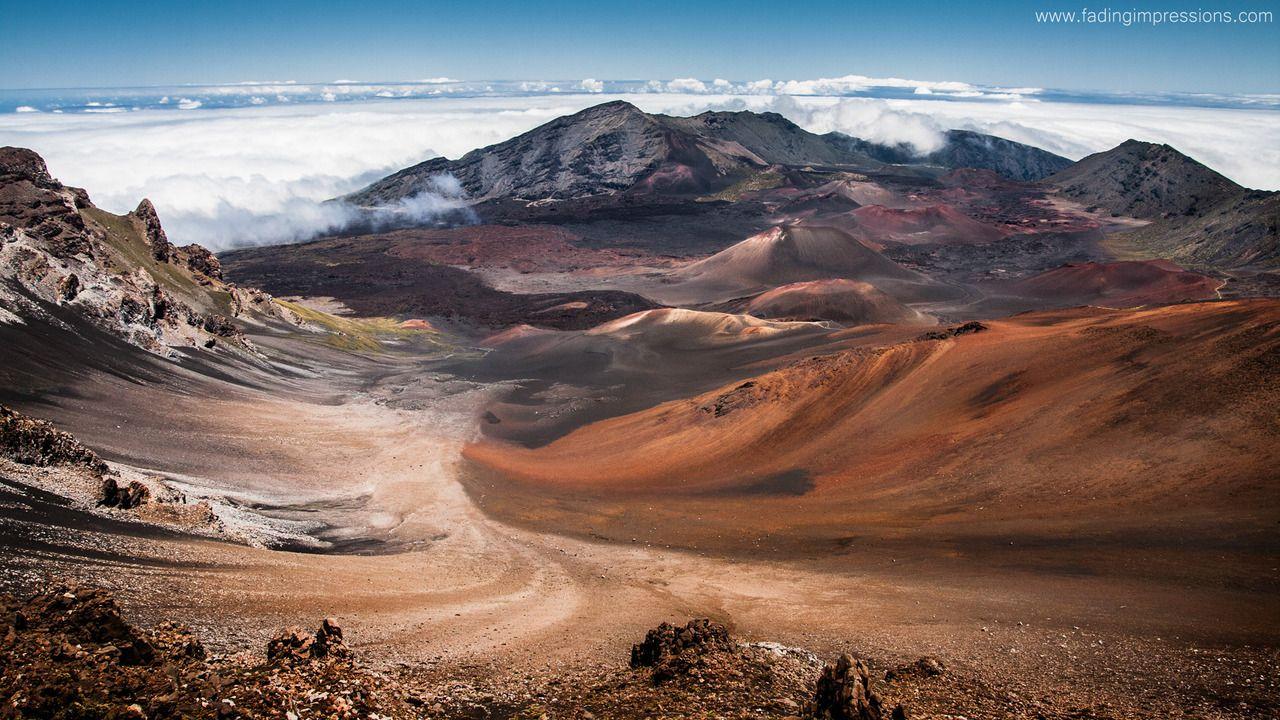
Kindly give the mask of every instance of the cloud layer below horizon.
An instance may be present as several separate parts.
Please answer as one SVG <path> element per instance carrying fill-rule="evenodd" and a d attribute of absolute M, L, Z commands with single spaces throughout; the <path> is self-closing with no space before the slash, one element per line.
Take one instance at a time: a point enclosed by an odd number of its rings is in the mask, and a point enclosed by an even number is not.
<path fill-rule="evenodd" d="M 121 104 L 86 106 L 75 112 L 50 112 L 34 100 L 22 111 L 0 112 L 0 144 L 29 147 L 44 155 L 53 174 L 69 184 L 85 187 L 98 205 L 118 213 L 131 209 L 145 196 L 153 200 L 174 242 L 198 242 L 217 250 L 247 245 L 298 241 L 342 227 L 350 218 L 324 200 L 350 192 L 386 174 L 437 155 L 453 156 L 512 137 L 551 119 L 609 99 L 627 99 L 647 111 L 682 114 L 728 109 L 773 110 L 814 132 L 839 131 L 880 142 L 907 142 L 924 152 L 939 146 L 945 129 L 973 129 L 1041 147 L 1074 159 L 1117 145 L 1128 138 L 1168 143 L 1244 185 L 1280 190 L 1280 117 L 1269 103 L 1240 102 L 1226 107 L 1200 107 L 1185 103 L 1064 101 L 1036 88 L 978 88 L 961 83 L 899 81 L 882 96 L 860 96 L 876 79 L 851 76 L 839 79 L 758 85 L 687 79 L 616 95 L 607 81 L 585 80 L 554 93 L 545 88 L 494 94 L 388 100 L 360 95 L 343 102 L 313 101 L 221 105 L 192 97 L 169 97 L 164 108 L 124 109 Z M 407 213 L 438 207 L 437 198 L 425 198 Z M 188 110 L 169 109 L 185 99 Z M 370 87 L 366 85 L 331 84 L 324 87 Z"/>

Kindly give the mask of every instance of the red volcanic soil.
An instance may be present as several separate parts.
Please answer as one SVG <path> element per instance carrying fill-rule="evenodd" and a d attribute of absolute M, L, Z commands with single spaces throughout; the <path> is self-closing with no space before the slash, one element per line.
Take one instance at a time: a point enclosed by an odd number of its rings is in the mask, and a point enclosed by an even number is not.
<path fill-rule="evenodd" d="M 867 283 L 844 279 L 831 279 L 789 284 L 764 293 L 751 299 L 744 308 L 746 313 L 759 317 L 796 320 L 828 320 L 850 325 L 878 323 L 900 323 L 923 322 L 928 319 L 920 313 L 904 305 Z"/>
<path fill-rule="evenodd" d="M 999 228 L 976 221 L 946 204 L 934 204 L 923 208 L 907 209 L 892 209 L 877 205 L 865 206 L 853 212 L 860 230 L 870 239 L 881 242 L 889 241 L 907 244 L 977 244 L 997 241 L 1006 235 Z"/>
<path fill-rule="evenodd" d="M 623 251 L 580 247 L 578 236 L 562 228 L 548 225 L 513 226 L 493 225 L 473 225 L 450 228 L 422 228 L 404 229 L 372 236 L 387 244 L 386 253 L 391 256 L 473 268 L 507 268 L 522 272 L 563 272 L 592 267 L 633 265 L 646 254 L 635 250 Z"/>
<path fill-rule="evenodd" d="M 1175 264 L 1164 260 L 1070 264 L 1068 265 L 1011 283 L 1005 288 L 1013 295 L 1066 304 L 1100 304 L 1119 307 L 1165 304 L 1213 298 L 1222 283 L 1217 279 L 1184 270 Z"/>
<path fill-rule="evenodd" d="M 1173 543 L 1226 534 L 1256 543 L 1280 522 L 1280 496 L 1273 483 L 1280 459 L 1280 301 L 1258 300 L 1175 305 L 1137 312 L 1084 309 L 1028 314 L 990 323 L 986 331 L 818 357 L 701 395 L 587 425 L 539 449 L 486 440 L 467 447 L 473 496 L 491 512 L 510 521 L 596 535 L 706 549 L 827 548 L 869 532 L 883 537 L 949 537 L 1021 542 Z"/>

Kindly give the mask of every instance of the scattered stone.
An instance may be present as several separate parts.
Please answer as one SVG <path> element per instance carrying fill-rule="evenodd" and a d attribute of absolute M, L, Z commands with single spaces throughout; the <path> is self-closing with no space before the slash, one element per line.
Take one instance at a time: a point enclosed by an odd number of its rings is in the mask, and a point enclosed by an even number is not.
<path fill-rule="evenodd" d="M 946 666 L 938 658 L 931 656 L 924 656 L 912 663 L 895 668 L 886 672 L 884 678 L 887 683 L 901 680 L 934 677 L 941 675 L 946 671 Z"/>

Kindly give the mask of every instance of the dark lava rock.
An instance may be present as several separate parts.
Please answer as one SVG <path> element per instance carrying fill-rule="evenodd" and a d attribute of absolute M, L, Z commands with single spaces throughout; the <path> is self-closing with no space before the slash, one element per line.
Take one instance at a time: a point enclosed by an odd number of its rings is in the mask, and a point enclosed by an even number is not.
<path fill-rule="evenodd" d="M 37 153 L 29 149 L 13 147 L 1 147 L 0 152 L 0 185 L 24 180 L 43 188 L 55 188 L 61 185 L 52 178 L 42 157 Z"/>
<path fill-rule="evenodd" d="M 268 660 L 275 662 L 293 663 L 328 657 L 340 658 L 349 656 L 349 650 L 343 641 L 343 633 L 341 627 L 332 618 L 325 618 L 316 633 L 311 633 L 298 626 L 290 626 L 279 631 L 268 644 L 267 651 Z"/>
<path fill-rule="evenodd" d="M 29 465 L 46 466 L 61 464 L 81 465 L 101 474 L 107 470 L 106 464 L 91 450 L 84 446 L 70 434 L 57 429 L 49 422 L 28 417 L 0 404 L 0 454 L 16 462 Z"/>
<path fill-rule="evenodd" d="M 817 682 L 810 716 L 822 720 L 880 720 L 883 716 L 880 699 L 870 690 L 868 667 L 860 660 L 855 660 L 850 654 L 845 654 L 824 668 Z"/>
<path fill-rule="evenodd" d="M 924 341 L 931 340 L 943 340 L 966 334 L 971 334 L 985 331 L 989 328 L 980 322 L 974 321 L 970 321 L 958 326 L 942 330 L 926 332 L 916 338 L 919 340 Z"/>
<path fill-rule="evenodd" d="M 222 337 L 236 337 L 240 331 L 229 319 L 224 316 L 212 313 L 204 316 L 201 325 L 202 329 L 212 334 Z"/>
<path fill-rule="evenodd" d="M 119 662 L 126 665 L 148 664 L 154 659 L 155 651 L 150 642 L 138 631 L 123 619 L 119 607 L 109 593 L 101 589 L 80 587 L 75 585 L 61 585 L 33 596 L 13 610 L 13 627 L 19 631 L 51 631 L 65 635 L 74 642 L 100 645 L 99 652 L 118 658 Z"/>
<path fill-rule="evenodd" d="M 72 300 L 79 294 L 80 286 L 80 282 L 78 276 L 74 273 L 70 273 L 59 283 L 58 294 L 59 298 L 64 301 L 68 301 Z"/>
<path fill-rule="evenodd" d="M 167 262 L 176 256 L 176 247 L 169 242 L 166 234 L 161 225 L 160 220 L 154 206 L 149 199 L 143 199 L 135 211 L 130 215 L 141 224 L 144 236 L 151 247 L 154 259 L 161 262 Z"/>
<path fill-rule="evenodd" d="M 282 664 L 243 652 L 230 657 L 208 657 L 198 637 L 181 626 L 166 622 L 152 630 L 136 628 L 123 619 L 115 602 L 105 590 L 58 584 L 27 598 L 0 595 L 0 718 L 55 718 L 68 720 L 139 718 L 284 718 L 286 714 L 303 718 L 376 718 L 406 720 L 421 718 L 402 700 L 407 691 L 390 677 L 361 670 L 348 656 L 336 657 L 341 631 L 329 620 L 309 639 L 311 648 L 324 647 L 325 657 L 309 655 L 309 662 Z"/>
<path fill-rule="evenodd" d="M 223 276 L 221 264 L 217 257 L 207 249 L 197 244 L 191 244 L 181 248 L 185 255 L 187 267 L 194 272 L 212 279 L 222 280 Z"/>
<path fill-rule="evenodd" d="M 122 486 L 114 476 L 108 476 L 103 480 L 99 494 L 98 505 L 123 509 L 133 509 L 147 502 L 150 498 L 150 491 L 147 486 L 135 480 Z"/>
<path fill-rule="evenodd" d="M 734 650 L 735 644 L 724 626 L 706 619 L 695 619 L 680 627 L 664 622 L 656 628 L 649 630 L 644 641 L 632 647 L 630 664 L 632 668 L 657 666 L 668 658 L 686 653 L 700 653 L 719 650 Z"/>

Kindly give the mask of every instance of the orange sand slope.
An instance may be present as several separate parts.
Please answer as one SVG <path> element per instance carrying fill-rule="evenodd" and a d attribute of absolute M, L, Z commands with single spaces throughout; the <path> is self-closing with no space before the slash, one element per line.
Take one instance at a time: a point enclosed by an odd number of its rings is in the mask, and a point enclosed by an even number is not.
<path fill-rule="evenodd" d="M 713 392 L 585 426 L 543 448 L 527 449 L 485 440 L 465 452 L 489 509 L 514 521 L 607 528 L 611 522 L 667 535 L 663 542 L 716 538 L 744 529 L 835 539 L 868 527 L 907 529 L 946 525 L 949 531 L 991 533 L 1004 526 L 1051 534 L 1056 529 L 1180 526 L 1225 527 L 1233 523 L 1273 533 L 1280 505 L 1276 482 L 1280 456 L 1280 303 L 1274 299 L 1190 304 L 1135 311 L 1076 309 L 1028 314 L 990 323 L 984 332 L 815 358 Z M 509 500 L 482 490 L 499 485 L 513 494 Z"/>
<path fill-rule="evenodd" d="M 789 284 L 758 295 L 746 304 L 745 312 L 758 317 L 803 320 L 828 320 L 851 325 L 878 323 L 913 323 L 926 324 L 932 322 L 930 318 L 904 305 L 867 283 L 843 279 L 830 279 Z"/>

